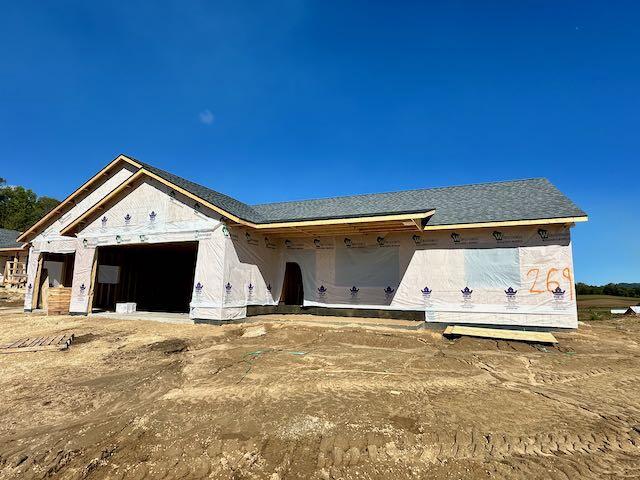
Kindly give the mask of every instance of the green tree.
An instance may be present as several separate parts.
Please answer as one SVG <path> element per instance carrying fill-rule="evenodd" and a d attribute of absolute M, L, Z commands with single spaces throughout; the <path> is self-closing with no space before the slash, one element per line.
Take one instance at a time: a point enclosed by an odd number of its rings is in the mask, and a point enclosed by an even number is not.
<path fill-rule="evenodd" d="M 55 207 L 60 202 L 50 197 L 39 197 L 31 190 L 20 186 L 12 187 L 6 185 L 6 180 L 0 177 L 0 227 L 14 230 L 23 231 L 35 223 Z"/>

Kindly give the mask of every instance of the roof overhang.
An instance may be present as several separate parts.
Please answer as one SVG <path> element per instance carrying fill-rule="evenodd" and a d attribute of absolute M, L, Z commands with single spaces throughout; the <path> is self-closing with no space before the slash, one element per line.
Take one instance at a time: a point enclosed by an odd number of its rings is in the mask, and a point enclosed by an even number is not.
<path fill-rule="evenodd" d="M 75 234 L 94 218 L 146 178 L 152 179 L 218 213 L 231 225 L 239 225 L 258 230 L 265 234 L 289 236 L 303 236 L 349 234 L 385 231 L 422 231 L 427 218 L 434 214 L 436 210 L 429 210 L 425 212 L 415 212 L 344 218 L 338 218 L 262 223 L 255 223 L 241 218 L 219 207 L 140 166 L 138 171 L 62 230 L 60 235 L 71 235 Z"/>
<path fill-rule="evenodd" d="M 564 224 L 570 226 L 576 223 L 588 221 L 588 216 L 582 216 L 578 217 L 563 217 L 553 218 L 531 219 L 506 221 L 488 222 L 469 223 L 459 224 L 437 225 L 426 225 L 424 231 L 441 230 L 448 230 L 472 228 L 485 228 L 504 227 L 519 226 L 536 225 L 559 224 Z"/>
<path fill-rule="evenodd" d="M 121 154 L 112 161 L 71 194 L 40 220 L 18 237 L 17 241 L 22 242 L 27 242 L 31 240 L 40 233 L 53 222 L 56 217 L 62 215 L 73 207 L 78 198 L 90 191 L 97 184 L 107 177 L 122 163 L 127 163 L 136 168 L 140 168 L 141 164 L 126 156 Z"/>
<path fill-rule="evenodd" d="M 11 252 L 17 252 L 27 250 L 27 243 L 23 245 L 18 247 L 0 247 L 0 252 L 8 253 Z"/>

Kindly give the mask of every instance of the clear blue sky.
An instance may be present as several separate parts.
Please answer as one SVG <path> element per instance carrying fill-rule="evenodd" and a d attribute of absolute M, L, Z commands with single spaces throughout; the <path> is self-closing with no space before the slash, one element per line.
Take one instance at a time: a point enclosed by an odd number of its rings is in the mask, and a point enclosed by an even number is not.
<path fill-rule="evenodd" d="M 590 214 L 591 221 L 574 228 L 575 278 L 584 282 L 640 281 L 640 160 L 640 5 L 636 2 L 512 2 L 393 2 L 389 1 L 157 2 L 1 1 L 0 42 L 0 175 L 43 194 L 63 198 L 121 151 L 251 203 L 545 176 Z"/>

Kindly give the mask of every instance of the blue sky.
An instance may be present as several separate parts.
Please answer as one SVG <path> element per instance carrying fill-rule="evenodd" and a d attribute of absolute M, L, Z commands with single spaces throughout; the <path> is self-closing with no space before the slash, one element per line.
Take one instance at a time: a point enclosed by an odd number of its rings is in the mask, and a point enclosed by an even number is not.
<path fill-rule="evenodd" d="M 0 175 L 43 194 L 63 198 L 121 151 L 251 203 L 545 176 L 590 214 L 590 222 L 574 228 L 575 278 L 584 282 L 640 281 L 639 149 L 640 145 L 640 5 L 636 2 L 432 2 L 346 1 L 200 2 L 196 1 L 134 2 L 2 1 L 0 25 Z"/>

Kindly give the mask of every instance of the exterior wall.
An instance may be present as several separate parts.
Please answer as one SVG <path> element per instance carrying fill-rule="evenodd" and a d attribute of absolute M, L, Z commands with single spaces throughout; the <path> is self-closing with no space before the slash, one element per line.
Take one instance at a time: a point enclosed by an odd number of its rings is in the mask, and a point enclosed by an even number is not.
<path fill-rule="evenodd" d="M 218 246 L 222 241 L 223 235 L 216 233 L 223 225 L 213 218 L 218 214 L 203 207 L 196 208 L 193 201 L 178 194 L 172 195 L 170 190 L 164 185 L 149 179 L 137 187 L 81 230 L 77 235 L 78 246 L 72 291 L 72 311 L 76 313 L 87 313 L 88 307 L 93 261 L 96 249 L 101 246 L 186 242 L 198 241 L 198 254 L 196 266 L 196 276 L 193 287 L 193 299 L 190 316 L 195 319 L 197 314 L 204 318 L 216 318 L 207 316 L 207 308 L 221 309 L 222 276 L 216 266 L 223 254 Z M 161 281 L 171 282 L 171 278 L 169 274 L 166 279 L 157 279 Z M 199 282 L 201 287 L 195 288 Z"/>
<path fill-rule="evenodd" d="M 75 253 L 79 243 L 75 237 L 65 237 L 60 235 L 60 231 L 98 202 L 125 181 L 134 173 L 134 169 L 128 165 L 124 165 L 121 169 L 112 174 L 98 187 L 91 192 L 66 213 L 50 225 L 32 240 L 29 252 L 29 259 L 27 269 L 27 288 L 24 306 L 25 310 L 32 310 L 33 295 L 35 291 L 35 280 L 40 254 L 44 252 L 61 253 Z"/>
<path fill-rule="evenodd" d="M 66 213 L 46 228 L 34 241 L 54 238 L 58 236 L 60 231 L 67 226 L 103 198 L 129 178 L 136 170 L 129 165 L 124 165 L 121 169 L 112 174 L 106 181 L 90 193 L 75 205 Z"/>
<path fill-rule="evenodd" d="M 298 262 L 303 273 L 304 305 L 343 308 L 363 308 L 425 311 L 428 322 L 518 325 L 577 328 L 577 321 L 570 230 L 563 226 L 551 225 L 543 227 L 515 227 L 504 229 L 467 229 L 459 231 L 439 231 L 411 234 L 385 234 L 363 236 L 278 239 L 254 238 L 255 233 L 242 229 L 234 229 L 227 240 L 227 248 L 224 279 L 230 291 L 225 293 L 225 302 L 229 305 L 276 304 L 280 294 L 285 262 Z M 270 284 L 267 296 L 264 289 Z"/>

